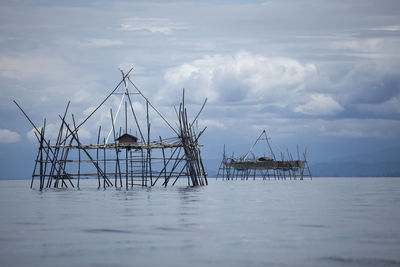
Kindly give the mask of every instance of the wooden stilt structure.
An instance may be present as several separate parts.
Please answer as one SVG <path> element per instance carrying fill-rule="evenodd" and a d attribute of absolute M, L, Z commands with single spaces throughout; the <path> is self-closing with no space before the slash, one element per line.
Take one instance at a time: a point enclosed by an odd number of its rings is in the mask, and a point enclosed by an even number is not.
<path fill-rule="evenodd" d="M 227 157 L 225 151 L 225 144 L 224 147 L 223 157 L 216 178 L 220 178 L 228 180 L 234 178 L 239 178 L 247 181 L 252 171 L 253 173 L 253 181 L 258 177 L 270 180 L 271 176 L 276 180 L 297 179 L 298 176 L 302 180 L 306 177 L 312 178 L 311 172 L 306 157 L 306 149 L 301 160 L 298 147 L 297 145 L 298 159 L 295 161 L 287 149 L 287 156 L 280 150 L 280 159 L 276 159 L 276 154 L 273 150 L 266 131 L 264 129 L 261 134 L 253 144 L 248 152 L 243 157 L 235 158 L 232 153 L 232 157 Z M 262 157 L 249 159 L 250 154 L 255 146 L 260 140 L 266 140 L 268 147 L 270 157 Z M 273 174 L 269 174 L 271 170 Z"/>
<path fill-rule="evenodd" d="M 75 182 L 77 187 L 81 186 L 80 179 L 85 178 L 97 178 L 97 186 L 106 188 L 112 186 L 130 188 L 137 185 L 142 186 L 155 186 L 160 179 L 163 186 L 167 186 L 172 181 L 172 186 L 181 178 L 187 178 L 189 186 L 207 185 L 207 178 L 201 156 L 199 139 L 206 129 L 197 132 L 194 126 L 207 101 L 206 100 L 192 122 L 188 121 L 184 90 L 177 114 L 178 127 L 173 126 L 137 87 L 130 78 L 131 69 L 126 75 L 122 70 L 122 79 L 112 91 L 81 123 L 77 124 L 72 114 L 73 123 L 67 123 L 67 117 L 69 102 L 63 116 L 59 116 L 61 122 L 58 135 L 55 144 L 46 138 L 46 123 L 39 129 L 32 121 L 18 103 L 14 102 L 34 128 L 39 145 L 31 182 L 31 188 L 33 187 L 37 178 L 39 178 L 39 189 L 52 188 L 66 188 L 70 185 L 75 188 Z M 79 136 L 79 130 L 84 127 L 87 122 L 103 105 L 112 95 L 122 95 L 120 106 L 115 114 L 110 110 L 111 126 L 108 135 L 102 135 L 102 126 L 99 127 L 96 142 L 91 144 L 84 144 Z M 150 113 L 152 109 L 167 125 L 175 135 L 169 139 L 160 137 L 153 141 L 151 137 L 151 130 Z M 139 97 L 136 101 L 142 100 L 146 103 L 145 138 L 132 101 L 132 95 L 129 91 L 128 86 L 133 87 Z M 115 125 L 122 103 L 125 103 L 124 127 L 120 127 L 119 136 Z M 140 137 L 136 137 L 128 133 L 128 124 L 139 132 Z M 128 105 L 134 119 L 128 119 Z M 112 183 L 110 177 L 114 177 L 114 183 Z M 109 142 L 110 134 L 113 140 Z M 103 136 L 103 143 L 99 142 Z M 126 96 L 127 101 L 123 102 Z M 122 88 L 122 93 L 118 90 Z M 115 168 L 110 168 L 113 164 Z"/>

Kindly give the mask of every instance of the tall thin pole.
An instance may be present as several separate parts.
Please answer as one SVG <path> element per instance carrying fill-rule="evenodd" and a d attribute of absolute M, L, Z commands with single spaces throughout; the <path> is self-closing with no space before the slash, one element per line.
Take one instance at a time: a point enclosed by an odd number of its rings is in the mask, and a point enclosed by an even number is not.
<path fill-rule="evenodd" d="M 148 138 L 147 143 L 148 147 L 147 150 L 148 164 L 148 168 L 150 176 L 150 184 L 152 184 L 152 171 L 151 156 L 150 139 L 150 130 L 149 113 L 149 101 L 146 101 L 147 117 L 147 128 Z M 147 184 L 147 178 L 146 180 L 146 186 Z"/>
<path fill-rule="evenodd" d="M 107 177 L 106 177 L 104 173 L 100 168 L 96 161 L 94 160 L 90 154 L 82 145 L 79 140 L 76 136 L 75 134 L 70 128 L 68 124 L 66 124 L 65 120 L 62 120 L 65 125 L 67 129 L 70 133 L 73 139 L 75 139 L 78 144 L 78 145 L 88 157 L 91 163 L 93 164 L 103 177 L 103 178 L 108 180 L 107 182 L 112 185 L 111 181 L 109 181 Z M 62 119 L 60 115 L 59 117 Z M 67 177 L 69 178 L 68 175 Z"/>
<path fill-rule="evenodd" d="M 129 149 L 125 148 L 125 153 L 126 151 L 125 156 L 125 162 L 126 164 L 125 163 L 126 171 L 126 189 L 128 189 L 128 150 Z"/>
<path fill-rule="evenodd" d="M 103 155 L 104 171 L 104 175 L 106 175 L 106 140 L 104 137 L 103 142 Z M 106 179 L 103 179 L 103 186 L 105 189 L 106 185 Z"/>
<path fill-rule="evenodd" d="M 99 127 L 97 142 L 96 156 L 97 164 L 99 164 L 99 151 L 100 141 L 101 125 Z M 99 171 L 97 171 L 98 181 L 98 185 L 99 189 L 101 185 L 100 179 L 100 175 Z"/>
<path fill-rule="evenodd" d="M 44 133 L 43 135 L 44 128 L 42 128 L 40 138 L 40 190 L 44 189 L 43 188 L 43 182 L 44 184 L 43 177 L 43 147 Z"/>
<path fill-rule="evenodd" d="M 127 103 L 125 100 L 125 133 L 128 133 L 127 128 Z"/>
<path fill-rule="evenodd" d="M 81 167 L 81 150 L 78 145 L 78 179 L 77 186 L 79 189 L 80 185 L 80 177 L 81 169 L 80 171 Z M 75 118 L 74 120 L 74 116 L 72 113 L 73 124 L 75 129 L 76 129 Z M 79 140 L 77 131 L 76 134 L 78 140 Z M 71 144 L 73 139 L 74 138 L 71 138 Z"/>
<path fill-rule="evenodd" d="M 54 161 L 60 165 L 60 167 L 64 173 L 67 177 L 70 183 L 73 188 L 74 186 L 70 178 L 70 176 L 65 170 L 62 166 L 62 165 L 59 160 L 55 157 L 55 153 L 54 152 L 49 145 L 49 144 L 45 139 L 43 140 L 48 147 L 49 149 L 50 150 L 45 152 L 47 153 L 50 151 L 54 157 Z M 25 112 L 14 99 L 13 103 L 14 102 L 24 115 L 30 123 L 34 128 L 37 134 L 40 134 L 40 132 L 36 126 L 28 116 Z"/>
<path fill-rule="evenodd" d="M 133 185 L 133 163 L 132 154 L 132 150 L 130 150 L 130 168 L 131 184 L 131 188 Z"/>
<path fill-rule="evenodd" d="M 125 80 L 125 78 L 129 76 L 129 75 L 133 69 L 133 67 L 126 73 L 123 78 L 118 84 L 106 98 L 104 99 L 103 100 L 90 114 L 76 127 L 75 131 L 78 131 L 81 126 L 100 108 L 115 92 L 119 87 Z M 69 135 L 65 138 L 67 139 L 70 135 Z"/>
<path fill-rule="evenodd" d="M 35 162 L 35 165 L 33 170 L 31 183 L 30 188 L 34 187 L 33 186 L 34 178 L 36 174 L 36 169 L 39 162 L 40 153 L 41 151 L 40 147 L 39 147 Z"/>
<path fill-rule="evenodd" d="M 165 168 L 167 168 L 167 164 L 166 161 L 164 148 L 161 136 L 159 136 L 160 140 L 160 144 L 162 145 L 162 153 L 163 157 L 164 169 L 164 181 L 165 181 L 167 177 L 167 172 L 166 174 L 167 169 Z"/>
<path fill-rule="evenodd" d="M 116 155 L 116 162 L 115 179 L 115 186 L 117 186 L 117 172 L 119 175 L 120 181 L 120 185 L 122 188 L 122 181 L 120 165 L 119 161 L 118 148 L 116 143 L 116 139 L 114 123 L 113 120 L 112 109 L 110 109 L 111 119 L 113 132 L 114 138 L 115 149 Z"/>
<path fill-rule="evenodd" d="M 153 109 L 166 123 L 177 135 L 179 135 L 178 133 L 171 125 L 161 113 L 149 102 L 148 98 L 144 96 L 144 95 L 136 86 L 131 80 L 129 76 L 127 78 L 129 81 L 139 93 L 149 104 Z"/>

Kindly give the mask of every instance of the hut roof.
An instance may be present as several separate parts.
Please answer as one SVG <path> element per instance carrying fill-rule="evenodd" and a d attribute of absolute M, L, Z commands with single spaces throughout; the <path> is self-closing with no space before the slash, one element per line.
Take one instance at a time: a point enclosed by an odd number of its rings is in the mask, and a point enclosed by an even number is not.
<path fill-rule="evenodd" d="M 138 137 L 132 135 L 127 133 L 124 134 L 117 138 L 115 139 L 121 143 L 136 143 L 138 141 Z"/>

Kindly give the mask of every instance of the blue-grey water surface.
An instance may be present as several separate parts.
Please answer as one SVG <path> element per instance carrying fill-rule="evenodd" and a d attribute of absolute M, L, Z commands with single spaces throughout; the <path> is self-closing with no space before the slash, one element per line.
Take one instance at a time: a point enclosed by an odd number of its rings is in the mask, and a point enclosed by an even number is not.
<path fill-rule="evenodd" d="M 0 266 L 231 266 L 400 266 L 400 179 L 392 178 L 317 178 L 312 180 L 228 181 L 210 179 L 209 185 L 204 187 L 187 187 L 183 185 L 164 188 L 160 185 L 152 188 L 135 187 L 131 190 L 110 188 L 105 190 L 96 188 L 96 180 L 82 181 L 80 190 L 47 190 L 41 191 L 28 189 L 30 181 L 0 181 Z"/>

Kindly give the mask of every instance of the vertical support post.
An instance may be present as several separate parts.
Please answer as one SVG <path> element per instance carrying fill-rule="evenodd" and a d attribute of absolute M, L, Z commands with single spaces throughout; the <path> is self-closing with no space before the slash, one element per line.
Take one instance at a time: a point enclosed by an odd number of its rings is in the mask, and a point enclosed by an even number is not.
<path fill-rule="evenodd" d="M 161 136 L 159 136 L 160 140 L 160 144 L 162 147 L 163 162 L 164 164 L 164 181 L 166 181 L 167 177 L 167 165 L 165 155 L 165 151 L 164 151 L 165 149 L 163 145 L 163 142 Z"/>
<path fill-rule="evenodd" d="M 152 167 L 151 156 L 150 139 L 150 130 L 149 113 L 149 102 L 147 99 L 146 104 L 147 122 L 147 134 L 148 132 L 147 145 L 148 145 L 147 152 L 148 167 L 150 178 L 150 184 L 152 184 Z M 146 187 L 147 185 L 147 178 L 146 180 Z"/>
<path fill-rule="evenodd" d="M 103 154 L 104 170 L 104 175 L 106 175 L 106 140 L 104 137 L 103 142 Z M 106 181 L 107 180 L 103 179 L 103 186 L 105 189 L 106 185 Z"/>
<path fill-rule="evenodd" d="M 61 169 L 63 170 L 64 174 L 68 179 L 71 184 L 72 187 L 74 187 L 74 186 L 70 178 L 70 176 L 65 170 L 62 166 L 62 165 L 57 159 L 55 156 L 54 152 L 49 145 L 49 144 L 45 139 L 44 141 L 48 148 L 48 152 L 47 150 L 46 153 L 51 152 L 53 156 L 53 162 L 57 162 L 60 166 Z M 14 99 L 13 103 L 14 102 L 24 115 L 30 123 L 34 128 L 36 132 L 36 133 L 40 134 L 40 132 L 36 126 L 32 121 L 27 115 L 24 110 L 20 107 L 16 101 Z M 40 140 L 39 137 L 38 140 Z"/>
<path fill-rule="evenodd" d="M 77 188 L 79 188 L 80 184 L 81 168 L 81 151 L 79 147 L 78 149 L 78 177 Z"/>
<path fill-rule="evenodd" d="M 80 186 L 80 182 L 81 164 L 81 149 L 79 143 L 80 143 L 79 141 L 78 132 L 76 128 L 76 124 L 75 121 L 74 116 L 72 113 L 72 117 L 74 128 L 74 129 L 78 144 L 78 175 L 77 188 L 81 187 Z M 71 138 L 70 146 L 72 144 L 73 138 Z M 68 148 L 66 153 L 67 155 L 68 153 Z"/>
<path fill-rule="evenodd" d="M 57 170 L 57 174 L 55 183 L 55 187 L 59 188 L 58 187 L 58 185 L 61 179 L 61 187 L 63 187 L 65 185 L 67 187 L 64 181 L 64 175 L 60 175 L 62 167 L 64 170 L 65 168 L 65 163 L 66 163 L 64 159 L 65 148 L 61 148 L 61 153 L 59 166 Z M 65 146 L 67 140 L 68 132 L 66 130 L 65 137 L 59 144 L 61 146 Z M 68 129 L 68 126 L 65 122 L 64 124 Z M 64 123 L 65 121 L 65 117 L 63 121 Z M 72 140 L 71 141 L 72 143 Z M 59 149 L 60 151 L 60 148 Z"/>
<path fill-rule="evenodd" d="M 116 143 L 116 139 L 114 123 L 113 119 L 112 110 L 111 108 L 110 111 L 112 125 L 114 140 L 115 149 L 116 157 L 116 161 L 115 178 L 115 184 L 117 187 L 117 174 L 119 174 L 120 181 L 120 185 L 122 188 L 122 181 L 120 165 L 119 161 L 119 157 L 118 152 L 119 154 L 118 148 Z"/>
<path fill-rule="evenodd" d="M 222 165 L 223 169 L 222 174 L 223 174 L 222 179 L 223 181 L 225 177 L 226 165 L 226 154 L 225 145 L 224 143 L 223 156 L 223 161 Z"/>
<path fill-rule="evenodd" d="M 146 174 L 147 176 L 147 169 L 146 171 L 147 165 L 146 166 L 147 158 L 146 160 L 143 152 L 143 149 L 141 149 L 141 156 L 142 172 L 142 186 L 145 186 L 145 179 L 147 180 L 145 176 Z M 145 142 L 144 139 L 143 141 Z"/>
<path fill-rule="evenodd" d="M 93 162 L 93 164 L 98 171 L 102 174 L 103 178 L 108 180 L 108 178 L 104 175 L 103 171 L 102 171 L 97 163 L 86 149 L 81 144 L 79 140 L 73 131 L 69 128 L 68 123 L 67 125 L 63 119 L 63 122 L 66 126 L 67 130 L 71 133 L 72 138 L 77 142 L 79 147 L 83 150 L 89 159 L 92 164 Z M 109 180 L 108 182 L 112 185 L 112 184 Z M 69 179 L 69 176 L 66 177 Z M 60 116 L 59 116 L 60 118 L 62 117 Z"/>
<path fill-rule="evenodd" d="M 44 183 L 43 178 L 43 138 L 44 140 L 43 132 L 43 128 L 41 129 L 40 140 L 40 190 L 44 189 L 43 188 L 43 181 Z"/>
<path fill-rule="evenodd" d="M 98 135 L 97 142 L 96 157 L 96 161 L 99 166 L 99 151 L 100 141 L 101 125 L 99 126 Z M 101 185 L 100 180 L 100 174 L 98 170 L 97 171 L 98 183 L 98 187 L 99 189 Z"/>
<path fill-rule="evenodd" d="M 50 172 L 49 174 L 49 178 L 47 183 L 47 187 L 51 187 L 54 172 L 56 168 L 56 163 L 58 156 L 59 152 L 59 148 L 57 146 L 61 144 L 62 133 L 63 131 L 64 123 L 61 123 L 56 143 L 55 153 L 53 153 L 53 160 L 51 166 Z M 64 120 L 65 118 L 69 107 L 70 101 L 69 101 L 65 110 L 63 118 Z"/>
<path fill-rule="evenodd" d="M 126 165 L 125 163 L 126 171 L 126 189 L 128 189 L 128 150 L 129 149 L 125 148 L 125 159 L 126 163 L 125 161 Z"/>
<path fill-rule="evenodd" d="M 133 170 L 134 172 L 133 165 L 132 150 L 130 150 L 130 169 L 131 183 L 131 187 L 133 187 Z"/>
<path fill-rule="evenodd" d="M 43 162 L 43 149 L 45 149 L 43 145 L 43 143 L 45 139 L 45 133 L 46 123 L 46 119 L 44 119 L 44 122 L 43 127 L 41 130 L 41 145 L 40 143 L 41 148 L 40 159 L 41 160 L 40 167 L 41 176 L 40 177 L 40 189 L 41 191 L 44 187 L 45 179 L 45 175 L 46 171 Z"/>
<path fill-rule="evenodd" d="M 129 132 L 127 130 L 127 103 L 125 100 L 125 133 Z"/>
<path fill-rule="evenodd" d="M 40 149 L 40 145 L 39 147 L 38 152 L 36 157 L 35 164 L 32 174 L 32 178 L 30 188 L 34 187 L 33 186 L 34 178 L 36 174 L 36 170 L 39 160 L 41 150 Z M 40 141 L 39 142 L 40 144 Z"/>
<path fill-rule="evenodd" d="M 50 141 L 49 139 L 47 150 L 46 153 L 46 157 L 44 169 L 44 176 L 46 177 L 47 170 L 47 166 L 49 161 L 49 158 L 50 154 L 49 156 L 50 150 L 49 152 L 51 142 Z M 50 179 L 49 175 L 48 178 L 49 179 Z"/>

